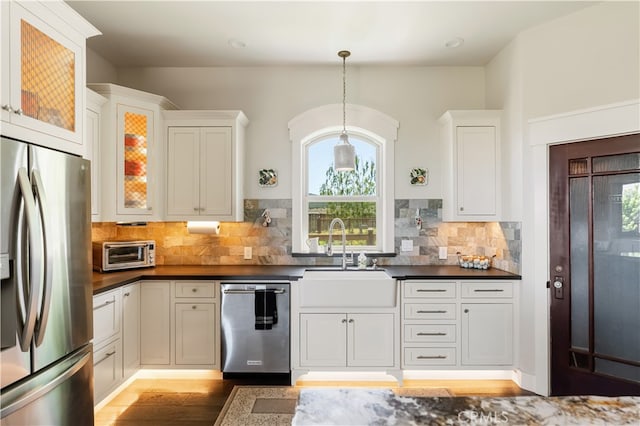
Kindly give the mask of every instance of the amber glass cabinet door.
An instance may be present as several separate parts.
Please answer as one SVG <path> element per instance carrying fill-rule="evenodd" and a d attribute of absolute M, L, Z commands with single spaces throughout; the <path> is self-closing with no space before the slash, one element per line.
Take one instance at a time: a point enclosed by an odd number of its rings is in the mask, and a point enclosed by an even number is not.
<path fill-rule="evenodd" d="M 555 395 L 583 394 L 608 395 L 640 395 L 640 134 L 550 147 L 550 238 L 551 358 L 551 393 Z"/>
<path fill-rule="evenodd" d="M 7 60 L 7 65 L 3 64 L 2 120 L 17 125 L 82 145 L 82 121 L 84 89 L 83 44 L 74 41 L 74 37 L 64 34 L 31 12 L 24 6 L 15 2 L 2 2 L 3 41 L 3 61 Z"/>

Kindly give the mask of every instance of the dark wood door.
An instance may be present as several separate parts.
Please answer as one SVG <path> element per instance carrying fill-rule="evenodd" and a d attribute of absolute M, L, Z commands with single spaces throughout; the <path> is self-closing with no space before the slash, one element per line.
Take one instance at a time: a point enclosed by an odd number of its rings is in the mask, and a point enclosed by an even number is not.
<path fill-rule="evenodd" d="M 598 395 L 640 395 L 640 134 L 554 146 L 550 147 L 550 205 L 551 391 L 553 395 L 587 394 Z"/>

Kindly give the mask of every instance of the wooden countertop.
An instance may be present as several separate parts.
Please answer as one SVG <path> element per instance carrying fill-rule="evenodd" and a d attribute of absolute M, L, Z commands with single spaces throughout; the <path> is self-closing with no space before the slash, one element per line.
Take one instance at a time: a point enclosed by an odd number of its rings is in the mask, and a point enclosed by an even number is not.
<path fill-rule="evenodd" d="M 152 268 L 136 269 L 123 271 L 104 273 L 93 272 L 93 293 L 96 294 L 130 283 L 140 280 L 177 280 L 192 279 L 231 280 L 278 280 L 295 281 L 301 278 L 306 268 L 315 267 L 301 265 L 291 266 L 281 265 L 277 266 L 249 265 L 236 265 L 206 266 L 187 265 L 183 266 L 157 266 Z M 428 265 L 426 266 L 385 266 L 381 268 L 389 272 L 392 277 L 398 279 L 469 279 L 492 280 L 520 280 L 521 276 L 497 269 L 482 270 L 464 269 L 457 266 L 444 266 Z"/>

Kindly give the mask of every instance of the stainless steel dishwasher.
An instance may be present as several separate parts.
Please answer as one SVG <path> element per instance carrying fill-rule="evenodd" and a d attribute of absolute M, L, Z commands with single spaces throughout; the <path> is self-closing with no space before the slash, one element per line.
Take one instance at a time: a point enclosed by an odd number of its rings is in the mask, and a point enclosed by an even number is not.
<path fill-rule="evenodd" d="M 288 282 L 221 282 L 222 373 L 290 373 L 290 286 Z"/>

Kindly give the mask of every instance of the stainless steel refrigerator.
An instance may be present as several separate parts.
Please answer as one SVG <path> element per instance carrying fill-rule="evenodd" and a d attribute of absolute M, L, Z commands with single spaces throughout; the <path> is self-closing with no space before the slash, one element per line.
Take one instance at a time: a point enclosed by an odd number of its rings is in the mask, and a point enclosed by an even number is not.
<path fill-rule="evenodd" d="M 0 422 L 3 426 L 24 425 L 93 425 L 93 368 L 91 339 L 93 331 L 90 244 L 90 163 L 82 158 L 3 137 L 0 141 L 0 265 L 1 283 Z"/>

